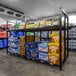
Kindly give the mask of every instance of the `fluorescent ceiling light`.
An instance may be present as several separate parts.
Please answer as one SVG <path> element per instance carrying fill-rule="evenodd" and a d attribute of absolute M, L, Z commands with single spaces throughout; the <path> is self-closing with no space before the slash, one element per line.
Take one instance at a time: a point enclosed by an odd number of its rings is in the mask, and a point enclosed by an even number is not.
<path fill-rule="evenodd" d="M 9 20 L 10 24 L 11 22 L 16 23 L 16 20 Z"/>

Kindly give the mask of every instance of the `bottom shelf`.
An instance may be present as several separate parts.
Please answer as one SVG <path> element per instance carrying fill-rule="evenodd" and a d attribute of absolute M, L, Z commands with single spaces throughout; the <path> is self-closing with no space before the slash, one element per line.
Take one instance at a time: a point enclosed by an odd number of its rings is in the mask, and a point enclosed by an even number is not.
<path fill-rule="evenodd" d="M 29 60 L 40 63 L 45 64 L 51 65 L 52 66 L 56 66 L 60 67 L 61 66 L 56 64 L 50 63 L 48 61 L 46 62 L 42 60 L 38 60 L 40 59 L 36 60 L 38 59 L 28 58 L 25 56 L 20 55 L 20 54 L 8 52 L 9 54 L 15 56 L 19 57 L 24 58 L 27 60 Z M 62 66 L 63 66 L 66 60 L 64 60 L 62 64 Z"/>

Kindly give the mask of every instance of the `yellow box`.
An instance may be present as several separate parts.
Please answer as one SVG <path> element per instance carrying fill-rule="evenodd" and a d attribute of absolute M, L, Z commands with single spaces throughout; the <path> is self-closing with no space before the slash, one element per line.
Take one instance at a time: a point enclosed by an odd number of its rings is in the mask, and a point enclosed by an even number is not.
<path fill-rule="evenodd" d="M 59 41 L 60 35 L 59 31 L 53 31 L 52 34 L 52 42 L 57 43 L 59 43 L 60 39 Z M 62 43 L 63 41 L 63 33 L 62 35 Z"/>
<path fill-rule="evenodd" d="M 59 54 L 56 54 L 48 53 L 48 62 L 50 63 L 59 65 Z"/>
<path fill-rule="evenodd" d="M 59 43 L 48 43 L 48 52 L 50 53 L 59 54 Z"/>

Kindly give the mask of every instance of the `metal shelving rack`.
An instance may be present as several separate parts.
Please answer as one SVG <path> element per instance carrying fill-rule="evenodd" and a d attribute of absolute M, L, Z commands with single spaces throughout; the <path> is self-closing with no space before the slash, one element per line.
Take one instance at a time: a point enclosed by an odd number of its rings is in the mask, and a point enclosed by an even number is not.
<path fill-rule="evenodd" d="M 25 45 L 27 43 L 26 36 L 26 32 L 38 32 L 38 31 L 42 32 L 40 31 L 59 31 L 60 35 L 59 34 L 60 38 L 59 36 L 60 40 L 59 44 L 60 44 L 59 48 L 60 50 L 59 57 L 60 63 L 59 61 L 60 65 L 59 66 L 60 70 L 62 70 L 63 65 L 68 57 L 69 55 L 69 51 L 68 47 L 69 43 L 68 42 L 69 42 L 68 37 L 69 39 L 69 33 L 68 35 L 69 29 L 69 21 L 68 23 L 69 19 L 68 16 L 66 14 L 62 9 L 61 12 L 61 13 L 59 17 L 59 25 L 53 26 L 47 26 L 40 28 L 36 28 L 26 29 L 26 26 L 27 20 L 25 24 L 25 29 L 19 30 L 10 30 L 7 32 L 14 31 L 25 31 Z M 65 47 L 64 52 L 64 60 L 62 63 L 62 31 L 64 31 L 64 49 Z M 62 17 L 64 17 L 64 24 L 62 27 Z M 41 39 L 41 33 L 40 35 L 40 41 Z M 34 33 L 34 37 L 35 37 L 35 33 Z M 8 54 L 8 50 L 7 48 L 7 52 Z M 66 45 L 66 43 L 67 44 L 67 48 Z M 26 50 L 26 45 L 25 48 Z M 67 39 L 67 43 L 66 42 Z M 66 33 L 66 32 L 67 32 L 68 33 Z M 66 35 L 67 34 L 67 37 Z M 34 38 L 34 40 L 35 40 L 35 39 Z M 7 43 L 8 45 L 8 42 Z M 7 47 L 8 47 L 8 46 L 7 45 Z"/>
<path fill-rule="evenodd" d="M 59 36 L 60 40 L 59 45 L 60 43 L 59 50 L 60 48 L 59 58 L 60 62 L 58 63 L 60 63 L 59 67 L 61 71 L 63 66 L 63 65 L 68 57 L 69 55 L 69 49 L 68 48 L 69 42 L 68 38 L 69 36 L 68 31 L 69 33 L 69 21 L 68 23 L 69 19 L 66 13 L 61 9 L 60 12 L 61 10 L 61 15 L 60 13 L 59 19 L 60 21 L 58 27 L 57 25 L 55 26 L 46 26 L 41 28 L 37 28 L 25 29 L 26 32 L 39 32 L 40 30 L 40 42 L 41 40 L 41 31 L 60 31 L 60 38 Z M 62 31 L 64 31 L 64 61 L 62 63 Z M 62 27 L 62 17 L 64 17 L 64 25 Z M 26 40 L 26 36 L 25 35 L 25 40 Z M 67 38 L 67 42 L 66 44 L 66 40 Z M 66 45 L 67 43 L 67 47 Z M 35 36 L 35 35 L 34 34 L 34 36 Z M 26 41 L 26 42 L 27 42 L 28 41 Z"/>

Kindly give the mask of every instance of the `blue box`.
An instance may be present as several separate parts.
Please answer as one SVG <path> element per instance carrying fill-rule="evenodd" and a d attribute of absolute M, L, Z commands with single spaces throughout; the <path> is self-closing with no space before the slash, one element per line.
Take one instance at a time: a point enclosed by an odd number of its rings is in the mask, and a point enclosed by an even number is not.
<path fill-rule="evenodd" d="M 26 58 L 30 58 L 28 59 L 32 58 L 31 53 L 29 48 L 27 51 L 26 49 Z"/>
<path fill-rule="evenodd" d="M 24 36 L 24 32 L 17 32 L 17 37 Z"/>
<path fill-rule="evenodd" d="M 13 32 L 10 32 L 10 36 L 13 35 L 11 36 L 16 36 L 16 32 L 15 31 L 11 31 Z"/>

